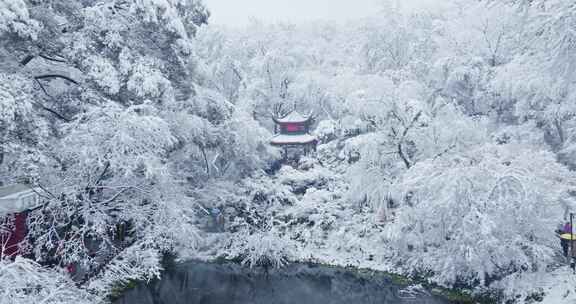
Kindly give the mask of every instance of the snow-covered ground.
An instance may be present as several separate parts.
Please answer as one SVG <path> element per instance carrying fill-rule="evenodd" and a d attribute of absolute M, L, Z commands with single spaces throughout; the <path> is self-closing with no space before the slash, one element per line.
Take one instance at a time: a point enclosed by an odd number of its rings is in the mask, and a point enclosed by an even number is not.
<path fill-rule="evenodd" d="M 508 297 L 518 299 L 519 303 L 531 303 L 540 302 L 546 304 L 565 304 L 576 303 L 576 275 L 568 266 L 564 265 L 553 270 L 541 272 L 514 274 L 492 285 L 492 288 L 499 288 L 505 291 Z"/>

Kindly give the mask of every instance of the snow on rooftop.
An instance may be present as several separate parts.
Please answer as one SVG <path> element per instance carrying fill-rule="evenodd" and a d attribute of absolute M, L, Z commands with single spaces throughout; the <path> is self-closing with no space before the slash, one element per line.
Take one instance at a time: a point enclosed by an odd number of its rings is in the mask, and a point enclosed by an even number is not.
<path fill-rule="evenodd" d="M 25 185 L 19 184 L 13 184 L 15 185 L 11 185 L 0 187 L 0 199 L 17 194 L 22 192 L 29 191 L 31 188 Z"/>
<path fill-rule="evenodd" d="M 275 136 L 271 139 L 271 143 L 276 145 L 281 144 L 306 144 L 311 143 L 317 140 L 318 139 L 314 136 L 309 134 L 291 135 L 284 134 L 280 134 Z"/>
<path fill-rule="evenodd" d="M 7 186 L 0 187 L 0 216 L 7 214 L 22 212 L 22 211 L 33 208 L 38 205 L 38 197 L 33 188 L 25 185 L 19 184 L 16 184 Z"/>
<path fill-rule="evenodd" d="M 292 111 L 292 112 L 283 118 L 280 118 L 276 120 L 277 122 L 282 123 L 300 123 L 305 122 L 309 120 L 309 117 L 304 117 L 303 115 L 296 111 Z"/>

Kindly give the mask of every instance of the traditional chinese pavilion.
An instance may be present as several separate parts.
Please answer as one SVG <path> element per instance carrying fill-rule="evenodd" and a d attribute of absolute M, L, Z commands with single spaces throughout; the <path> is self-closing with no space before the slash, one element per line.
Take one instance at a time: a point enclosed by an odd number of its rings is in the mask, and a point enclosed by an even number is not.
<path fill-rule="evenodd" d="M 13 257 L 19 253 L 19 244 L 25 239 L 27 232 L 27 218 L 29 210 L 36 208 L 40 204 L 36 190 L 38 190 L 25 185 L 16 184 L 8 186 L 0 187 L 0 260 L 6 256 Z"/>
<path fill-rule="evenodd" d="M 276 124 L 276 129 L 275 127 L 276 134 L 270 141 L 272 145 L 282 147 L 284 150 L 284 157 L 287 158 L 289 149 L 294 149 L 303 150 L 305 155 L 311 151 L 315 151 L 318 140 L 317 138 L 309 133 L 312 122 L 312 115 L 306 116 L 306 117 L 295 111 L 292 112 L 281 118 L 273 117 L 273 119 Z"/>

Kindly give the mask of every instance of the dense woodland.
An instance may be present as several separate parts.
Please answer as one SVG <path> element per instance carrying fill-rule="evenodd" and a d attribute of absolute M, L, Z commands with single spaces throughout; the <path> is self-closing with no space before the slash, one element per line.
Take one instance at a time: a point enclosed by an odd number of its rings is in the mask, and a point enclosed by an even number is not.
<path fill-rule="evenodd" d="M 180 258 L 239 258 L 249 266 L 313 260 L 324 263 L 373 267 L 422 278 L 449 287 L 462 287 L 480 293 L 498 294 L 502 300 L 533 291 L 529 275 L 545 276 L 562 267 L 559 242 L 553 231 L 575 208 L 576 168 L 576 5 L 570 0 L 521 0 L 499 1 L 450 0 L 422 10 L 406 9 L 396 1 L 384 2 L 382 11 L 369 18 L 341 24 L 316 23 L 304 25 L 253 23 L 242 30 L 210 26 L 209 9 L 198 0 L 0 0 L 0 184 L 26 183 L 42 188 L 42 207 L 33 212 L 26 245 L 27 256 L 0 261 L 0 303 L 91 303 L 104 302 L 119 283 L 160 276 L 163 256 L 174 253 Z M 267 143 L 274 132 L 273 118 L 295 109 L 315 116 L 314 132 L 321 142 L 316 153 L 293 164 L 282 163 L 280 151 Z M 202 224 L 214 206 L 226 211 L 225 231 L 208 234 Z M 82 265 L 91 273 L 81 283 L 73 282 L 60 268 L 71 263 Z M 115 233 L 120 224 L 129 232 L 120 243 Z M 516 290 L 519 280 L 528 285 Z M 346 254 L 368 261 L 347 259 Z"/>

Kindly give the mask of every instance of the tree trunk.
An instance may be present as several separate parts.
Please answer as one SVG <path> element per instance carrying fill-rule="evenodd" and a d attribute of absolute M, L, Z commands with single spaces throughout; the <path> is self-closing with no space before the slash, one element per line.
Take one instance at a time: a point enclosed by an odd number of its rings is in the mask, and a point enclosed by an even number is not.
<path fill-rule="evenodd" d="M 209 163 L 208 161 L 206 152 L 204 147 L 200 147 L 200 149 L 204 159 L 206 169 L 206 173 L 209 177 L 210 175 L 210 170 Z"/>
<path fill-rule="evenodd" d="M 399 143 L 398 146 L 398 152 L 405 165 L 407 169 L 409 169 L 411 168 L 411 164 L 410 162 L 404 153 L 403 149 L 402 148 L 402 143 Z"/>
<path fill-rule="evenodd" d="M 562 124 L 559 120 L 559 119 L 556 118 L 554 121 L 554 125 L 558 134 L 558 137 L 560 141 L 560 145 L 559 149 L 564 144 L 565 138 L 563 129 Z"/>
<path fill-rule="evenodd" d="M 4 148 L 5 142 L 2 140 L 0 140 L 0 168 L 2 168 L 4 160 L 4 156 L 5 152 Z M 1 180 L 0 181 L 0 186 L 3 186 L 3 184 Z"/>

